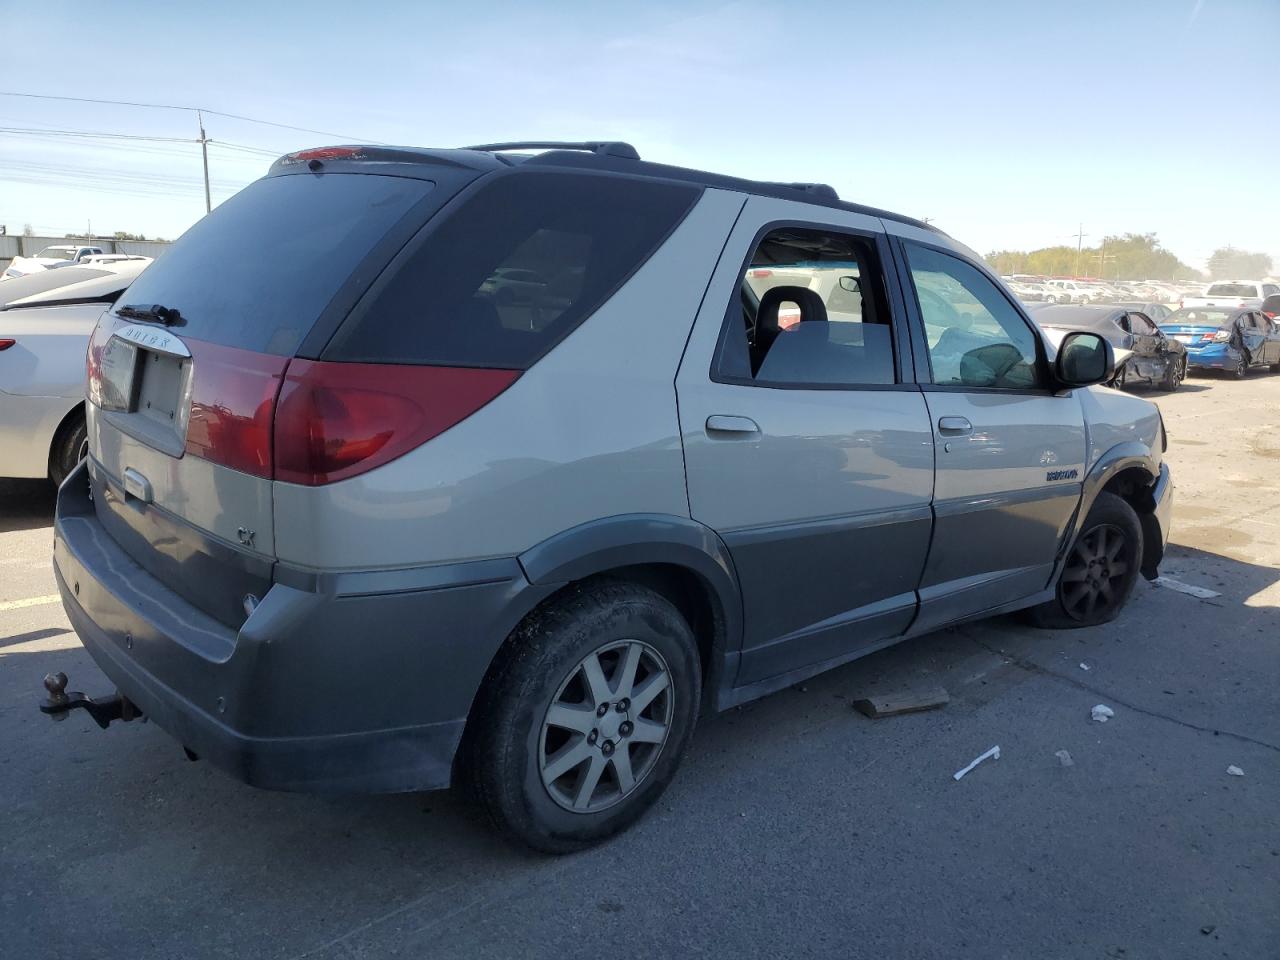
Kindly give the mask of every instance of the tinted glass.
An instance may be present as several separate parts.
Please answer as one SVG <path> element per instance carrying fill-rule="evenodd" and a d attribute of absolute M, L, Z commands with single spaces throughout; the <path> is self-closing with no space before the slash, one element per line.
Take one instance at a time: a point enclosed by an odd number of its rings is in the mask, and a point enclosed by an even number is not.
<path fill-rule="evenodd" d="M 1155 326 L 1146 316 L 1140 313 L 1130 313 L 1128 316 L 1131 332 L 1136 334 L 1149 335 L 1155 333 Z"/>
<path fill-rule="evenodd" d="M 907 242 L 908 260 L 924 324 L 934 383 L 975 387 L 1032 388 L 1040 386 L 1043 380 L 1037 357 L 1036 335 L 996 286 L 974 266 L 956 257 Z"/>
<path fill-rule="evenodd" d="M 1219 283 L 1210 285 L 1206 291 L 1205 296 L 1232 297 L 1240 297 L 1249 298 L 1259 296 L 1258 287 L 1252 284 L 1229 283 Z"/>
<path fill-rule="evenodd" d="M 362 174 L 302 175 L 268 177 L 249 185 L 191 228 L 127 290 L 120 304 L 169 306 L 182 314 L 181 336 L 278 355 L 291 355 L 337 291 L 372 248 L 405 213 L 433 187 L 430 181 Z"/>
<path fill-rule="evenodd" d="M 764 385 L 805 385 L 842 386 L 891 384 L 895 382 L 894 348 L 882 274 L 873 243 L 861 238 L 824 231 L 789 228 L 771 232 L 759 243 L 745 271 L 735 303 L 730 306 L 718 373 L 721 377 Z"/>
<path fill-rule="evenodd" d="M 493 179 L 401 255 L 343 326 L 323 356 L 329 359 L 523 369 L 530 365 L 594 311 L 646 259 L 689 210 L 698 194 L 696 187 L 576 174 L 522 172 Z"/>

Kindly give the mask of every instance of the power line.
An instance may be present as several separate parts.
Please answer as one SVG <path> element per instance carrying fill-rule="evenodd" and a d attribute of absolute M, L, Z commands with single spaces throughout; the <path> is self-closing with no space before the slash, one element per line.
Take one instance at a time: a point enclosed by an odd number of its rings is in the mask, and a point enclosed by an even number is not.
<path fill-rule="evenodd" d="M 77 130 L 64 130 L 48 128 L 22 128 L 0 127 L 0 134 L 23 137 L 31 139 L 69 137 L 89 139 L 167 142 L 183 144 L 200 143 L 200 139 L 192 138 L 153 137 L 148 136 Z M 283 155 L 282 151 L 263 148 L 210 138 L 207 142 L 212 145 L 274 159 Z M 185 156 L 180 152 L 160 151 L 166 155 L 175 156 Z M 140 148 L 130 147 L 131 152 Z"/>
<path fill-rule="evenodd" d="M 193 138 L 161 137 L 88 131 L 83 131 L 41 128 L 22 128 L 0 127 L 0 133 L 20 135 L 40 134 L 47 136 L 55 136 L 163 142 L 186 143 L 195 143 L 200 141 Z"/>
<path fill-rule="evenodd" d="M 380 142 L 333 132 L 307 128 L 199 107 L 80 97 L 4 91 L 0 91 L 0 96 L 6 96 L 24 98 L 126 106 L 144 108 L 177 110 L 191 112 L 202 112 L 209 115 L 296 131 L 334 137 L 349 141 L 385 145 Z"/>

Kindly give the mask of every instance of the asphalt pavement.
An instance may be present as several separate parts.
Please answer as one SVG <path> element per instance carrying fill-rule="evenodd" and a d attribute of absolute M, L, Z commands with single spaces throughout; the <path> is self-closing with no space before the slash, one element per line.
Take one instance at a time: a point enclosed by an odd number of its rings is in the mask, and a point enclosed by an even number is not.
<path fill-rule="evenodd" d="M 1129 608 L 1106 628 L 1039 632 L 1008 616 L 916 639 L 701 724 L 677 781 L 645 820 L 616 840 L 576 856 L 549 859 L 505 846 L 453 793 L 335 798 L 260 792 L 192 761 L 155 725 L 134 723 L 100 731 L 83 713 L 56 724 L 36 711 L 44 674 L 64 670 L 77 690 L 108 692 L 110 686 L 81 648 L 56 599 L 50 561 L 52 494 L 41 482 L 0 482 L 0 957 L 11 958 L 555 958 L 770 957 L 913 958 L 1277 958 L 1280 950 L 1280 377 L 1257 373 L 1246 382 L 1193 378 L 1175 395 L 1156 394 L 1168 426 L 1178 502 L 1165 575 L 1220 595 L 1204 599 L 1141 581 Z M 859 696 L 941 685 L 952 701 L 934 712 L 871 720 L 850 708 Z M 1002 750 L 957 782 L 951 775 L 995 744 Z M 1096 703 L 1115 711 L 1106 724 L 1089 719 Z"/>

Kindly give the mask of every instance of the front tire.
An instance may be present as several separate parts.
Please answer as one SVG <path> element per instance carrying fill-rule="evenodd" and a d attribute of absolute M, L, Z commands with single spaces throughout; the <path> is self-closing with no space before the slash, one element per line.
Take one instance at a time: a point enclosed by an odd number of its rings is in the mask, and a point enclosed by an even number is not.
<path fill-rule="evenodd" d="M 1187 362 L 1184 358 L 1168 365 L 1162 383 L 1163 389 L 1169 392 L 1177 391 L 1186 376 Z"/>
<path fill-rule="evenodd" d="M 1242 352 L 1231 372 L 1233 377 L 1238 380 L 1245 380 L 1248 374 L 1249 362 L 1247 355 Z"/>
<path fill-rule="evenodd" d="M 1045 628 L 1074 628 L 1098 625 L 1114 620 L 1130 597 L 1139 573 L 1143 551 L 1142 527 L 1136 513 L 1130 504 L 1117 495 L 1104 491 L 1097 496 L 1070 551 L 1058 580 L 1054 599 L 1029 610 L 1029 617 L 1034 625 Z"/>
<path fill-rule="evenodd" d="M 541 852 L 563 854 L 591 846 L 627 828 L 656 801 L 673 777 L 690 740 L 700 703 L 701 669 L 697 645 L 689 625 L 671 603 L 649 588 L 623 582 L 601 581 L 572 591 L 533 614 L 518 628 L 478 696 L 464 746 L 464 772 L 473 793 L 498 829 L 510 838 Z"/>

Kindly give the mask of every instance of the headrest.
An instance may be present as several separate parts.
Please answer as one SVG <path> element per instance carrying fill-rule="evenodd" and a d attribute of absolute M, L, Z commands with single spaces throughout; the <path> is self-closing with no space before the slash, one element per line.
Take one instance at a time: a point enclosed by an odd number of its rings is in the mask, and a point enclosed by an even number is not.
<path fill-rule="evenodd" d="M 766 331 L 775 333 L 779 330 L 778 321 L 778 314 L 781 304 L 785 302 L 794 302 L 800 307 L 801 322 L 828 321 L 828 316 L 824 302 L 818 293 L 806 287 L 784 285 L 771 288 L 760 298 L 756 324 L 757 331 Z"/>

